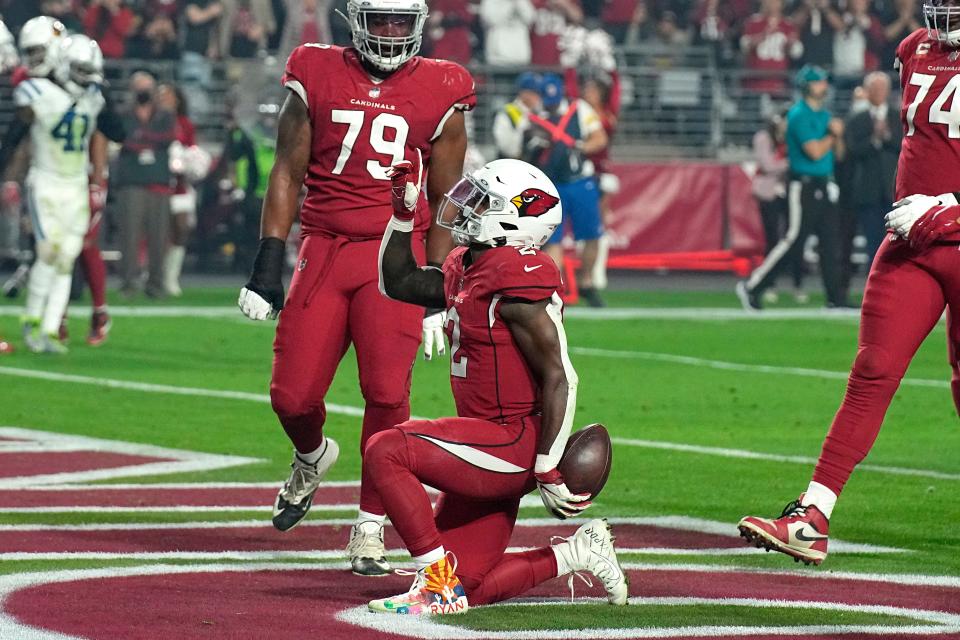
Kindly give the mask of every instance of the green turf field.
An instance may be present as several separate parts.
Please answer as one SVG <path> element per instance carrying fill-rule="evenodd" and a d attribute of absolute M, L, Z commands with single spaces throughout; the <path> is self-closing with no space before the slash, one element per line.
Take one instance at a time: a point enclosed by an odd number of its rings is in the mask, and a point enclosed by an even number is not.
<path fill-rule="evenodd" d="M 735 525 L 743 514 L 774 516 L 807 485 L 813 466 L 807 462 L 750 459 L 750 453 L 815 458 L 844 391 L 844 378 L 856 351 L 856 318 L 821 316 L 775 320 L 749 317 L 596 319 L 569 317 L 566 322 L 572 360 L 580 378 L 577 425 L 603 422 L 616 440 L 610 481 L 591 511 L 598 517 L 688 516 Z M 64 357 L 30 355 L 19 344 L 16 315 L 0 315 L 0 333 L 19 345 L 17 353 L 0 359 L 0 424 L 213 453 L 257 457 L 264 462 L 219 470 L 123 481 L 128 482 L 280 482 L 286 477 L 291 448 L 264 398 L 233 399 L 103 387 L 102 379 L 265 395 L 268 391 L 273 324 L 250 322 L 226 308 L 234 302 L 234 290 L 189 290 L 181 300 L 162 303 L 140 300 L 115 303 L 143 307 L 225 307 L 216 318 L 183 313 L 165 317 L 116 316 L 110 340 L 99 349 L 88 348 L 82 341 L 88 318 L 79 312 L 71 316 L 72 352 Z M 902 553 L 832 554 L 821 568 L 801 567 L 782 555 L 761 553 L 700 558 L 650 554 L 622 559 L 650 564 L 680 562 L 810 572 L 861 572 L 960 577 L 960 426 L 951 398 L 942 324 L 922 346 L 894 400 L 866 469 L 856 471 L 836 508 L 830 531 L 831 539 L 901 549 Z M 806 613 L 768 608 L 744 613 L 741 607 L 689 605 L 649 611 L 659 626 L 800 624 Z M 476 629 L 569 628 L 563 625 L 650 626 L 654 623 L 618 620 L 618 614 L 601 607 L 594 615 L 574 609 L 532 621 L 523 608 L 505 607 L 502 616 L 491 609 L 454 623 Z M 135 510 L 121 513 L 0 513 L 0 525 L 241 520 L 264 517 L 262 513 L 139 513 Z M 453 413 L 445 360 L 416 363 L 412 399 L 414 415 L 432 417 Z M 662 308 L 735 307 L 732 293 L 610 293 L 613 307 Z M 331 411 L 326 431 L 342 444 L 341 459 L 328 477 L 334 480 L 359 479 L 358 418 Z M 326 400 L 337 405 L 361 407 L 355 361 L 349 352 Z M 907 624 L 893 615 L 833 612 L 823 617 L 824 624 Z M 52 568 L 53 562 L 24 559 L 0 563 L 0 574 Z M 30 370 L 83 377 L 75 380 L 43 380 L 27 377 Z M 523 517 L 545 518 L 542 508 L 525 507 Z M 69 567 L 97 567 L 103 562 L 70 560 Z M 313 517 L 348 515 L 316 513 Z"/>

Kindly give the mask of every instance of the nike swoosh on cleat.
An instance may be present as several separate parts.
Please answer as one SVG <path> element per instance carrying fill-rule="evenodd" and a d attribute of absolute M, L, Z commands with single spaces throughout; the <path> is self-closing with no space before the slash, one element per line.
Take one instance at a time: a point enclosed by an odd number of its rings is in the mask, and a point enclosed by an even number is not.
<path fill-rule="evenodd" d="M 806 542 L 815 542 L 819 540 L 824 540 L 829 537 L 825 535 L 808 536 L 804 534 L 805 529 L 799 529 L 793 536 L 798 540 Z"/>
<path fill-rule="evenodd" d="M 524 267 L 524 271 L 528 273 L 536 270 L 542 267 L 543 267 L 542 263 L 541 265 L 531 266 L 525 265 Z"/>

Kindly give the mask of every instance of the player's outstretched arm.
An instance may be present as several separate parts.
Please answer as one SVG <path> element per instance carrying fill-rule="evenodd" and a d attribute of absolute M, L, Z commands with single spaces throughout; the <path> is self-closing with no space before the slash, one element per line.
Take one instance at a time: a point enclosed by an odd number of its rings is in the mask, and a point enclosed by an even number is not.
<path fill-rule="evenodd" d="M 419 305 L 429 308 L 445 308 L 442 270 L 436 266 L 419 267 L 414 256 L 411 245 L 415 213 L 420 191 L 422 176 L 422 161 L 418 158 L 417 167 L 411 161 L 403 161 L 393 166 L 390 171 L 393 209 L 393 215 L 386 228 L 381 243 L 378 262 L 379 274 L 379 288 L 382 294 L 392 299 Z"/>
<path fill-rule="evenodd" d="M 241 290 L 238 302 L 242 312 L 254 321 L 277 317 L 284 304 L 284 292 L 281 278 L 285 242 L 297 213 L 300 193 L 310 158 L 312 131 L 308 110 L 302 99 L 291 92 L 287 97 L 279 116 L 276 158 L 268 182 L 261 218 L 261 239 L 249 281 Z"/>
<path fill-rule="evenodd" d="M 427 194 L 432 214 L 432 223 L 427 236 L 427 264 L 437 266 L 441 266 L 454 245 L 449 230 L 439 227 L 436 222 L 436 217 L 445 195 L 462 177 L 464 160 L 467 147 L 467 135 L 465 127 L 465 117 L 463 111 L 455 110 L 444 125 L 441 134 L 433 144 L 427 182 Z"/>
<path fill-rule="evenodd" d="M 542 414 L 535 467 L 535 473 L 544 505 L 553 515 L 561 519 L 575 516 L 590 505 L 588 494 L 571 494 L 557 468 L 572 427 L 575 410 L 578 379 L 566 354 L 566 342 L 559 311 L 552 306 L 550 299 L 537 302 L 517 301 L 502 303 L 500 313 L 531 370 L 540 383 L 542 402 Z"/>

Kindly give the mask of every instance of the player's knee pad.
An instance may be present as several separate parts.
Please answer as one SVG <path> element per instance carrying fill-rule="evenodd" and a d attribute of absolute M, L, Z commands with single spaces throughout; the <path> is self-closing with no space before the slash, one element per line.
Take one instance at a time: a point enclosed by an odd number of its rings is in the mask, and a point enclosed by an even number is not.
<path fill-rule="evenodd" d="M 409 385 L 407 380 L 400 381 L 390 380 L 377 380 L 370 382 L 361 382 L 361 392 L 364 398 L 367 408 L 397 409 L 409 404 Z"/>
<path fill-rule="evenodd" d="M 82 236 L 68 236 L 62 240 L 57 248 L 56 255 L 53 263 L 58 273 L 63 274 L 68 274 L 72 272 L 75 261 L 80 254 L 83 246 L 83 240 Z"/>
<path fill-rule="evenodd" d="M 894 363 L 888 351 L 882 347 L 874 346 L 868 346 L 859 348 L 854 364 L 852 374 L 867 380 L 875 380 L 897 376 L 895 369 L 896 363 Z"/>
<path fill-rule="evenodd" d="M 315 403 L 304 393 L 300 393 L 275 384 L 271 386 L 270 393 L 272 408 L 281 420 L 308 417 L 317 417 L 322 424 L 325 417 L 325 410 L 322 404 Z"/>

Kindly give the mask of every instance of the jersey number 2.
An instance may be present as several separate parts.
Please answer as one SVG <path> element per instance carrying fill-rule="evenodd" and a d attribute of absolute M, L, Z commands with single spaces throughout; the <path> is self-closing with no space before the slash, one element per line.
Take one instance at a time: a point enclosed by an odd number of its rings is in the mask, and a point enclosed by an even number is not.
<path fill-rule="evenodd" d="M 956 95 L 960 85 L 960 74 L 953 76 L 929 108 L 929 123 L 934 124 L 940 124 L 947 125 L 949 138 L 954 139 L 960 138 L 960 100 Z M 915 132 L 915 120 L 918 109 L 929 93 L 937 77 L 931 74 L 923 74 L 914 72 L 910 77 L 909 84 L 920 88 L 913 102 L 909 105 L 906 116 L 908 128 L 906 135 L 913 136 Z M 950 104 L 949 110 L 944 108 L 949 100 Z"/>
<path fill-rule="evenodd" d="M 452 323 L 450 352 L 451 366 L 451 375 L 456 377 L 467 378 L 467 368 L 468 358 L 460 353 L 460 343 L 461 331 L 459 315 L 455 307 L 451 307 L 447 313 L 447 319 L 448 323 Z"/>
<path fill-rule="evenodd" d="M 51 134 L 54 139 L 63 141 L 63 148 L 64 152 L 85 151 L 85 140 L 89 129 L 90 119 L 88 115 L 84 114 L 77 114 L 72 107 L 70 110 L 66 112 L 57 125 L 52 129 Z M 78 121 L 82 123 L 78 131 L 74 124 Z"/>
<path fill-rule="evenodd" d="M 409 125 L 402 116 L 389 113 L 379 113 L 371 122 L 369 137 L 370 145 L 376 153 L 392 157 L 387 167 L 372 159 L 366 161 L 366 169 L 373 178 L 379 180 L 388 180 L 387 172 L 390 167 L 404 159 L 405 146 L 409 131 Z M 341 145 L 341 149 L 332 173 L 338 175 L 342 174 L 363 126 L 366 112 L 357 110 L 332 110 L 331 115 L 333 123 L 346 124 L 348 128 Z M 386 134 L 387 129 L 393 129 L 392 139 L 387 139 Z"/>

